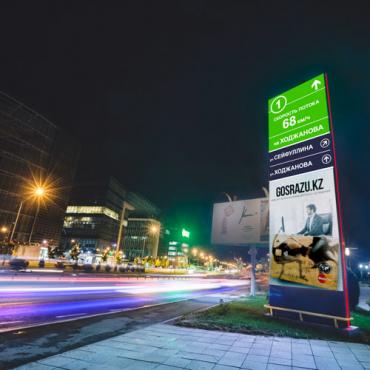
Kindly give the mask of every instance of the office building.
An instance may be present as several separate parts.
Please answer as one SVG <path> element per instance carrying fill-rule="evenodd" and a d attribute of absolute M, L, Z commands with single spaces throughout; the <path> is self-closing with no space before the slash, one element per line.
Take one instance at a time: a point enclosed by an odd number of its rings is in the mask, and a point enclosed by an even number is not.
<path fill-rule="evenodd" d="M 149 255 L 156 256 L 158 249 L 158 243 L 161 226 L 158 217 L 160 211 L 153 203 L 137 193 L 127 192 L 115 178 L 101 173 L 98 180 L 96 176 L 78 181 L 74 187 L 71 196 L 71 200 L 67 208 L 64 220 L 63 235 L 64 248 L 68 250 L 73 243 L 78 243 L 83 252 L 100 253 L 107 247 L 114 251 L 117 246 L 119 227 L 124 202 L 129 204 L 135 209 L 130 211 L 126 210 L 123 224 L 122 237 L 119 248 L 125 255 L 127 259 L 132 260 L 137 257 L 141 257 Z"/>
<path fill-rule="evenodd" d="M 101 250 L 107 247 L 115 248 L 117 240 L 119 223 L 123 203 L 126 199 L 126 191 L 122 186 L 115 178 L 102 175 L 101 179 L 91 178 L 78 181 L 73 188 L 70 201 L 65 214 L 63 232 L 63 242 L 66 249 L 69 249 L 72 243 L 78 243 L 82 249 L 89 250 L 93 252 L 97 249 Z"/>
<path fill-rule="evenodd" d="M 48 245 L 58 245 L 62 229 L 64 214 L 66 208 L 79 154 L 79 148 L 76 142 L 58 127 L 41 115 L 20 102 L 0 92 L 0 224 L 4 230 L 7 230 L 7 237 L 22 243 L 47 241 Z M 46 196 L 37 200 L 32 196 L 33 189 L 40 185 L 48 189 Z"/>
<path fill-rule="evenodd" d="M 159 238 L 161 233 L 161 224 L 159 220 L 160 210 L 150 201 L 141 195 L 133 192 L 129 192 L 127 198 L 128 202 L 135 208 L 129 215 L 127 226 L 124 232 L 124 240 L 123 249 L 124 253 L 129 260 L 132 260 L 137 257 L 144 257 L 146 256 L 157 257 L 158 253 Z"/>

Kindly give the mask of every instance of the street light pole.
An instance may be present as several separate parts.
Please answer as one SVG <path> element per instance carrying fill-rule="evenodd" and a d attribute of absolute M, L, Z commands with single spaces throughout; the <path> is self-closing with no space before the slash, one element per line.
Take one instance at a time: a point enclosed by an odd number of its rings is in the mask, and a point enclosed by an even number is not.
<path fill-rule="evenodd" d="M 142 256 L 140 257 L 144 258 L 145 245 L 146 243 L 147 236 L 145 236 L 144 239 L 142 251 Z"/>
<path fill-rule="evenodd" d="M 116 258 L 119 254 L 120 246 L 122 238 L 123 230 L 123 226 L 126 209 L 129 210 L 133 210 L 135 209 L 132 205 L 125 201 L 123 201 L 121 215 L 119 223 L 119 228 L 117 237 L 116 254 Z"/>
<path fill-rule="evenodd" d="M 40 203 L 38 200 L 37 208 L 34 219 L 30 233 L 29 238 L 29 243 L 30 245 L 34 229 L 36 222 L 36 220 L 38 216 L 40 209 Z"/>
<path fill-rule="evenodd" d="M 23 205 L 23 201 L 21 201 L 19 206 L 15 222 L 14 221 L 14 226 L 13 226 L 9 241 L 12 242 L 14 235 L 17 224 L 19 219 L 20 213 L 22 209 Z"/>

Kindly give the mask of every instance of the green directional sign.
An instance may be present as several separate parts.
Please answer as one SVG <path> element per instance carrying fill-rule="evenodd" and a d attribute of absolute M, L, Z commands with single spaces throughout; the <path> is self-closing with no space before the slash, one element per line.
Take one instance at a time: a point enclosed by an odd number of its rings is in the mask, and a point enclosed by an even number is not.
<path fill-rule="evenodd" d="M 292 145 L 330 132 L 330 127 L 327 100 L 325 78 L 324 74 L 321 74 L 273 98 L 268 100 L 269 141 L 269 152 Z"/>

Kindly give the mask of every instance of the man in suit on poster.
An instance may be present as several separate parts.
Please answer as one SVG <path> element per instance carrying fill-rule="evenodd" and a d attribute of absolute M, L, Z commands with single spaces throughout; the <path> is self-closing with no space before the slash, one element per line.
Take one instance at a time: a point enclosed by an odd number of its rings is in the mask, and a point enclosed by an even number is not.
<path fill-rule="evenodd" d="M 316 206 L 313 204 L 309 204 L 306 208 L 307 213 L 307 217 L 305 225 L 303 229 L 299 232 L 298 231 L 298 235 L 313 236 L 319 236 L 324 234 L 323 230 L 323 226 L 324 222 L 323 218 L 316 213 Z"/>

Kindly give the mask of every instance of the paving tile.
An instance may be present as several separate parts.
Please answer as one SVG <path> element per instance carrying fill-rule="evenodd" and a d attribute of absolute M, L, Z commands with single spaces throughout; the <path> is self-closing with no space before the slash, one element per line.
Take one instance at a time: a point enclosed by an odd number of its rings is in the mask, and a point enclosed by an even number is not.
<path fill-rule="evenodd" d="M 312 354 L 312 350 L 310 346 L 309 345 L 301 344 L 297 344 L 293 346 L 292 347 L 292 353 L 307 354 Z"/>
<path fill-rule="evenodd" d="M 292 364 L 292 360 L 287 358 L 282 358 L 270 356 L 268 360 L 268 363 L 274 364 L 283 365 L 291 366 Z"/>
<path fill-rule="evenodd" d="M 247 358 L 242 365 L 242 369 L 257 370 L 266 370 L 267 368 L 267 363 L 263 363 L 254 361 L 248 360 L 248 358 Z"/>
<path fill-rule="evenodd" d="M 250 361 L 255 362 L 266 363 L 267 365 L 268 360 L 268 356 L 252 355 L 247 354 L 246 361 Z"/>
<path fill-rule="evenodd" d="M 270 351 L 270 356 L 275 357 L 290 359 L 292 358 L 292 352 L 286 351 L 276 350 L 272 349 L 271 353 Z M 300 353 L 299 355 L 301 355 Z"/>
<path fill-rule="evenodd" d="M 125 366 L 120 368 L 124 368 L 126 370 L 149 370 L 158 367 L 158 363 L 154 363 L 142 361 L 133 361 L 128 365 L 123 365 Z"/>
<path fill-rule="evenodd" d="M 211 370 L 239 370 L 239 367 L 236 367 L 224 365 L 217 365 Z"/>
<path fill-rule="evenodd" d="M 355 354 L 356 359 L 362 362 L 370 362 L 370 353 L 368 354 Z"/>
<path fill-rule="evenodd" d="M 176 367 L 184 368 L 193 360 L 184 358 L 178 357 L 171 357 L 163 363 L 166 365 Z"/>
<path fill-rule="evenodd" d="M 250 347 L 244 347 L 246 346 L 241 347 L 236 345 L 234 345 L 229 348 L 230 351 L 237 352 L 241 353 L 248 354 L 250 350 Z"/>
<path fill-rule="evenodd" d="M 56 355 L 56 356 L 49 357 L 38 361 L 38 363 L 45 365 L 59 367 L 63 368 L 70 369 L 71 363 L 74 363 L 79 369 L 82 368 L 89 366 L 89 362 L 81 360 L 72 359 L 67 357 L 64 357 L 60 355 Z"/>
<path fill-rule="evenodd" d="M 33 362 L 35 363 L 26 364 L 16 368 L 16 369 L 13 370 L 49 370 L 56 369 L 55 367 L 51 367 L 47 365 L 42 364 L 37 362 Z"/>
<path fill-rule="evenodd" d="M 213 356 L 218 360 L 219 360 L 228 352 L 226 351 L 221 351 L 216 349 L 210 348 L 209 348 L 205 350 L 204 349 L 203 354 Z"/>
<path fill-rule="evenodd" d="M 186 369 L 197 370 L 212 370 L 215 365 L 216 364 L 208 362 L 196 360 L 192 360 L 186 367 Z"/>
<path fill-rule="evenodd" d="M 202 354 L 194 353 L 190 352 L 186 352 L 180 351 L 178 355 L 178 356 L 182 358 L 186 358 L 192 360 L 206 361 L 208 362 L 217 363 L 218 361 L 218 359 L 214 356 Z"/>
<path fill-rule="evenodd" d="M 339 366 L 343 369 L 344 368 L 359 368 L 363 369 L 362 364 L 361 366 L 360 362 L 354 361 L 347 361 L 343 360 L 341 361 L 337 361 Z"/>
<path fill-rule="evenodd" d="M 265 349 L 261 348 L 255 348 L 251 347 L 248 353 L 252 355 L 256 355 L 269 356 L 271 351 L 269 348 Z"/>
<path fill-rule="evenodd" d="M 306 339 L 292 338 L 292 341 L 291 342 L 295 344 L 305 344 L 310 345 L 309 340 Z"/>
<path fill-rule="evenodd" d="M 168 365 L 162 364 L 154 368 L 157 370 L 174 370 L 174 366 L 172 365 Z M 177 369 L 180 369 L 180 367 L 177 367 Z"/>
<path fill-rule="evenodd" d="M 323 357 L 315 357 L 316 368 L 320 370 L 339 370 L 341 369 L 336 360 L 328 360 L 327 358 Z"/>
<path fill-rule="evenodd" d="M 317 369 L 316 364 L 314 363 L 308 363 L 310 364 L 303 362 L 296 361 L 294 362 L 293 360 L 292 364 L 294 369 Z"/>
<path fill-rule="evenodd" d="M 320 347 L 329 346 L 329 342 L 328 341 L 320 340 L 316 340 L 312 339 L 308 341 L 310 342 L 311 346 L 315 346 L 315 345 Z"/>
<path fill-rule="evenodd" d="M 239 353 L 235 352 L 227 352 L 218 362 L 218 364 L 239 367 L 242 365 L 246 357 L 246 354 Z"/>
<path fill-rule="evenodd" d="M 297 356 L 293 354 L 293 356 L 292 365 L 295 367 L 301 367 L 315 369 L 316 367 L 315 361 L 313 356 L 307 355 L 299 355 Z"/>
<path fill-rule="evenodd" d="M 290 370 L 293 368 L 290 366 L 274 364 L 268 364 L 267 366 L 267 370 Z"/>
<path fill-rule="evenodd" d="M 334 357 L 338 360 L 348 360 L 357 361 L 357 359 L 354 354 L 350 353 L 335 352 L 334 354 L 333 352 Z"/>
<path fill-rule="evenodd" d="M 212 345 L 207 347 L 208 348 L 212 348 L 218 350 L 226 351 L 231 350 L 229 349 L 233 346 L 227 345 L 216 343 Z"/>

